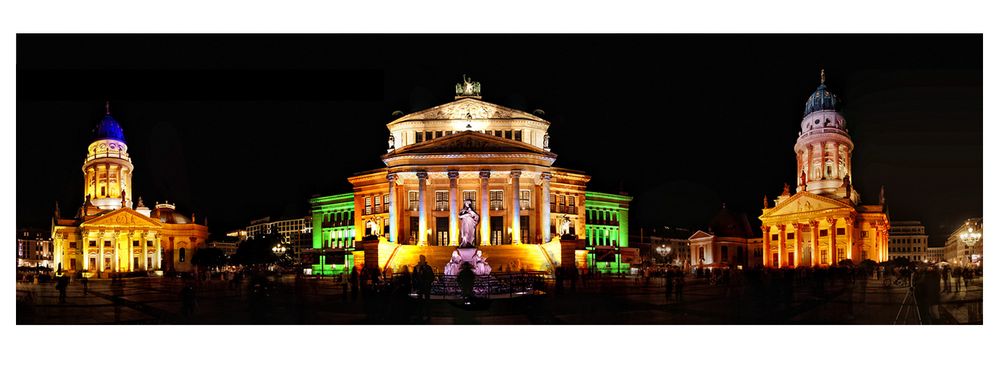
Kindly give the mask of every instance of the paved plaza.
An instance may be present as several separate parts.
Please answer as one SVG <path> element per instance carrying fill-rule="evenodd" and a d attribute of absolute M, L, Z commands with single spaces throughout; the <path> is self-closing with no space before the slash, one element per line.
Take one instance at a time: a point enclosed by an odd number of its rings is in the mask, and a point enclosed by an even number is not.
<path fill-rule="evenodd" d="M 630 277 L 607 277 L 578 284 L 574 292 L 568 285 L 559 293 L 549 284 L 546 294 L 511 298 L 496 298 L 466 306 L 455 300 L 434 299 L 422 306 L 413 296 L 358 295 L 354 301 L 341 284 L 330 280 L 283 278 L 273 283 L 267 294 L 250 294 L 248 281 L 238 286 L 226 281 L 214 280 L 197 284 L 176 278 L 128 278 L 119 284 L 104 280 L 91 281 L 86 294 L 80 281 L 74 280 L 68 288 L 66 302 L 61 304 L 53 283 L 17 283 L 17 323 L 22 324 L 375 324 L 383 323 L 472 324 L 893 324 L 908 290 L 904 287 L 885 287 L 877 280 L 831 283 L 819 298 L 806 287 L 795 288 L 789 299 L 753 299 L 744 287 L 716 285 L 689 277 L 681 300 L 666 298 L 662 279 L 643 280 Z M 932 314 L 939 324 L 982 324 L 982 278 L 975 278 L 968 289 L 941 294 L 941 303 Z M 186 313 L 181 291 L 187 284 L 195 287 L 195 302 Z M 908 305 L 908 316 L 904 308 L 898 324 L 917 324 L 915 309 Z"/>

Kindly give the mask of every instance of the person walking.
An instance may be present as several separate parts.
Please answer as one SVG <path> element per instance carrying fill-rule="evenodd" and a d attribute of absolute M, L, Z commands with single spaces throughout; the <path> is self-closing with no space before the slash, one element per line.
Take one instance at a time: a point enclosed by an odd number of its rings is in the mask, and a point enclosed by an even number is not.
<path fill-rule="evenodd" d="M 673 293 L 674 285 L 674 279 L 673 281 L 674 276 L 673 272 L 667 269 L 664 277 L 665 279 L 665 294 L 667 305 L 670 301 Z"/>
<path fill-rule="evenodd" d="M 59 303 L 62 304 L 66 303 L 66 295 L 69 282 L 69 278 L 64 274 L 58 277 L 57 281 L 55 286 L 59 293 Z"/>
<path fill-rule="evenodd" d="M 88 286 L 89 280 L 88 282 L 88 277 L 84 276 L 81 276 L 81 283 L 83 287 L 83 291 L 85 296 L 89 295 L 88 294 Z"/>
<path fill-rule="evenodd" d="M 684 286 L 685 282 L 684 275 L 683 273 L 677 275 L 675 283 L 675 301 L 678 302 L 682 301 L 683 291 Z"/>
<path fill-rule="evenodd" d="M 357 299 L 359 284 L 359 274 L 355 265 L 351 270 L 349 277 L 350 293 L 351 298 L 351 302 L 355 302 Z"/>

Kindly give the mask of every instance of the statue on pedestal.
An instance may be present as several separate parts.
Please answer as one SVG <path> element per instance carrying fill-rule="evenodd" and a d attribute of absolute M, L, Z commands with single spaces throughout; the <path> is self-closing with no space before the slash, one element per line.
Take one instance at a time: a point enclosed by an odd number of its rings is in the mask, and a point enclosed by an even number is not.
<path fill-rule="evenodd" d="M 475 236 L 476 230 L 479 220 L 479 216 L 472 208 L 470 199 L 464 199 L 464 207 L 459 211 L 460 235 L 460 240 L 459 247 L 466 248 L 471 247 L 475 247 Z"/>

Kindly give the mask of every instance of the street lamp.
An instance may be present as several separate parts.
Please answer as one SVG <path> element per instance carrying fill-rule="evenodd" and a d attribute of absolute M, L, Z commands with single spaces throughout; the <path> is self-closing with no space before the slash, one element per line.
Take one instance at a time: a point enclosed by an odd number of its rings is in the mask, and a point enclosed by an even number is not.
<path fill-rule="evenodd" d="M 978 241 L 982 238 L 982 234 L 980 231 L 976 230 L 974 224 L 969 222 L 966 223 L 967 229 L 960 234 L 959 237 L 963 243 L 965 243 L 967 249 L 973 250 L 973 248 Z M 972 256 L 969 251 L 969 262 Z"/>

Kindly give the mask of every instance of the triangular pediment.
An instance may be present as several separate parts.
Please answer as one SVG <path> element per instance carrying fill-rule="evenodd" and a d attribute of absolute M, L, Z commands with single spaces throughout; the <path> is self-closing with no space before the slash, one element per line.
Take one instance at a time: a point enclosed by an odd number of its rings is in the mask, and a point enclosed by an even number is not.
<path fill-rule="evenodd" d="M 81 227 L 124 227 L 147 228 L 161 228 L 163 223 L 150 218 L 136 211 L 129 208 L 121 208 L 82 223 Z"/>
<path fill-rule="evenodd" d="M 385 156 L 397 156 L 411 154 L 444 154 L 467 153 L 534 153 L 548 155 L 554 158 L 554 154 L 524 142 L 507 139 L 474 131 L 464 131 L 458 133 L 411 145 L 400 148 Z"/>
<path fill-rule="evenodd" d="M 799 192 L 771 209 L 764 211 L 762 217 L 775 217 L 802 213 L 828 211 L 831 210 L 853 210 L 853 207 L 848 203 L 821 196 L 808 192 Z"/>
<path fill-rule="evenodd" d="M 687 239 L 689 240 L 693 240 L 703 238 L 708 238 L 713 237 L 715 236 L 711 234 L 703 231 L 702 230 L 698 230 L 692 235 Z"/>
<path fill-rule="evenodd" d="M 389 123 L 389 127 L 399 123 L 410 121 L 437 120 L 496 119 L 522 119 L 548 123 L 547 121 L 529 113 L 472 98 L 464 98 L 412 113 L 399 118 Z"/>

